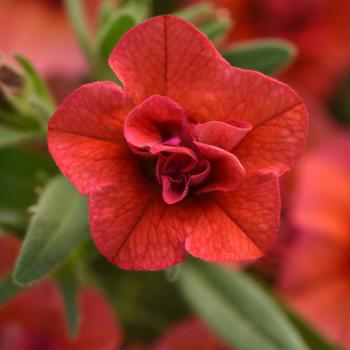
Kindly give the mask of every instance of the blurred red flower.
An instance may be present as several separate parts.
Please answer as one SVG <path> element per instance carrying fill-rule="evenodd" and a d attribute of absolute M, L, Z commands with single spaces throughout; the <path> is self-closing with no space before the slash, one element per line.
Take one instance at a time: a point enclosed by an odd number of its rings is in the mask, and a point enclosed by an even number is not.
<path fill-rule="evenodd" d="M 190 24 L 176 17 L 165 16 L 154 18 L 130 30 L 115 48 L 110 58 L 110 66 L 124 84 L 125 92 L 111 82 L 100 82 L 82 86 L 64 101 L 50 120 L 48 141 L 51 154 L 64 174 L 73 182 L 81 193 L 89 195 L 92 233 L 97 247 L 112 263 L 123 268 L 155 270 L 169 267 L 184 260 L 186 252 L 208 261 L 234 262 L 255 259 L 265 255 L 273 243 L 278 228 L 280 204 L 278 178 L 294 164 L 303 147 L 307 126 L 307 113 L 301 100 L 288 86 L 256 72 L 233 68 L 220 56 L 209 40 Z"/>
<path fill-rule="evenodd" d="M 276 37 L 290 40 L 298 46 L 299 53 L 295 64 L 283 74 L 281 78 L 299 89 L 304 90 L 319 97 L 326 97 L 333 92 L 335 83 L 341 79 L 344 71 L 350 68 L 350 27 L 348 21 L 350 10 L 350 2 L 345 0 L 213 0 L 217 4 L 228 8 L 234 20 L 234 27 L 231 33 L 229 40 L 234 42 L 244 39 L 267 37 Z"/>
<path fill-rule="evenodd" d="M 49 83 L 57 99 L 61 100 L 77 86 L 77 82 L 81 82 L 88 73 L 87 61 L 80 49 L 74 34 L 73 29 L 64 8 L 64 0 L 1 0 L 0 11 L 0 54 L 4 55 L 9 59 L 13 54 L 20 53 L 29 59 Z M 101 0 L 82 0 L 91 28 L 96 17 Z"/>
<path fill-rule="evenodd" d="M 169 328 L 151 345 L 143 344 L 131 344 L 127 345 L 125 350 L 194 350 L 198 349 L 203 350 L 234 350 L 231 348 L 224 344 L 208 327 L 200 318 L 189 318 L 175 323 Z"/>
<path fill-rule="evenodd" d="M 1 46 L 0 51 L 9 56 L 15 53 L 20 53 L 28 57 L 40 71 L 40 72 L 48 77 L 54 75 L 58 76 L 63 73 L 67 75 L 76 75 L 86 71 L 87 67 L 83 56 L 75 40 L 72 28 L 66 15 L 61 1 L 13 0 L 3 0 L 1 4 L 0 19 L 0 36 Z"/>
<path fill-rule="evenodd" d="M 228 350 L 233 349 L 225 345 L 218 338 L 207 326 L 204 322 L 196 318 L 192 318 L 177 323 L 169 328 L 155 343 L 150 349 L 155 350 L 192 350 L 196 349 L 207 350 Z"/>
<path fill-rule="evenodd" d="M 27 350 L 34 349 L 57 350 L 81 350 L 114 350 L 121 341 L 121 332 L 111 309 L 103 297 L 95 290 L 84 288 L 79 291 L 80 326 L 78 335 L 73 340 L 68 337 L 63 302 L 58 289 L 52 280 L 46 280 L 21 292 L 4 304 L 0 304 L 0 350 Z M 11 270 L 20 247 L 20 241 L 12 235 L 7 234 L 0 238 L 0 278 L 4 278 Z"/>
<path fill-rule="evenodd" d="M 289 248 L 289 252 L 286 256 L 280 277 L 280 288 L 286 299 L 310 321 L 323 332 L 336 342 L 350 350 L 350 335 L 348 331 L 350 322 L 350 305 L 348 297 L 350 293 L 350 162 L 349 154 L 350 150 L 350 140 L 349 135 L 341 135 L 316 152 L 305 157 L 300 164 L 294 204 L 290 209 L 291 221 L 296 227 L 300 231 Z"/>

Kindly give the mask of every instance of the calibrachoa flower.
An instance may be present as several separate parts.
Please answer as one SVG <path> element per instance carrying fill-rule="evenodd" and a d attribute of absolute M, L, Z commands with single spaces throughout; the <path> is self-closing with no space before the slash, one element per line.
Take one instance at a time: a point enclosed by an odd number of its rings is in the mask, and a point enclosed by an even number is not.
<path fill-rule="evenodd" d="M 114 350 L 119 345 L 121 338 L 121 332 L 110 307 L 102 296 L 95 290 L 84 288 L 79 291 L 80 327 L 76 338 L 72 339 L 68 336 L 63 302 L 59 290 L 52 280 L 46 280 L 21 292 L 4 304 L 0 304 L 0 350 L 29 350 L 34 349 L 57 350 Z M 0 238 L 0 280 L 9 273 L 19 251 L 20 243 L 18 239 L 11 235 L 5 235 Z"/>
<path fill-rule="evenodd" d="M 338 137 L 318 151 L 309 155 L 301 162 L 299 177 L 296 188 L 294 204 L 291 208 L 291 220 L 299 231 L 285 258 L 279 281 L 280 290 L 288 301 L 314 325 L 338 344 L 342 345 L 345 349 L 350 349 L 350 336 L 349 332 L 350 316 L 350 304 L 349 300 L 350 288 L 350 162 L 349 154 L 350 148 L 350 140 L 349 135 L 343 135 Z"/>
<path fill-rule="evenodd" d="M 112 263 L 126 269 L 162 269 L 184 261 L 187 252 L 206 261 L 233 262 L 256 259 L 266 254 L 273 242 L 278 228 L 280 203 L 278 177 L 292 166 L 301 152 L 305 139 L 307 124 L 307 114 L 301 99 L 287 86 L 256 72 L 233 68 L 220 56 L 211 42 L 192 25 L 176 17 L 162 16 L 151 19 L 129 31 L 116 46 L 110 57 L 110 65 L 124 85 L 124 91 L 112 82 L 98 82 L 82 86 L 64 101 L 50 120 L 48 140 L 50 152 L 62 171 L 75 185 L 82 194 L 89 195 L 91 227 L 96 246 Z"/>

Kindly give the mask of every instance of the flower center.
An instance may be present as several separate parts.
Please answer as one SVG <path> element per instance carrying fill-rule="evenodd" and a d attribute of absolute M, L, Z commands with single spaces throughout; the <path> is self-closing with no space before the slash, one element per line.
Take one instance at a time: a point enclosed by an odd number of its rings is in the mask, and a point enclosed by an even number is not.
<path fill-rule="evenodd" d="M 153 173 L 156 180 L 161 186 L 163 199 L 168 204 L 175 204 L 190 195 L 197 195 L 217 190 L 224 191 L 229 191 L 237 187 L 244 175 L 244 170 L 235 156 L 225 148 L 232 149 L 241 139 L 247 131 L 246 125 L 237 127 L 221 122 L 210 122 L 202 124 L 196 124 L 190 123 L 181 107 L 169 98 L 164 96 L 152 96 L 131 111 L 125 120 L 124 134 L 131 150 L 151 164 L 156 164 Z"/>

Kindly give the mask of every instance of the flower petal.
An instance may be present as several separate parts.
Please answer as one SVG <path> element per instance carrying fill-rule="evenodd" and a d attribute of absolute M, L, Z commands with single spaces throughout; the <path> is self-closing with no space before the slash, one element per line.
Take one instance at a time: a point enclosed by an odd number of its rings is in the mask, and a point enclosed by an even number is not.
<path fill-rule="evenodd" d="M 350 342 L 350 337 L 344 337 L 344 329 L 347 329 L 350 320 L 349 309 L 350 305 L 348 296 L 350 291 L 349 276 L 348 270 L 349 262 L 349 245 L 334 237 L 322 235 L 305 233 L 300 233 L 290 247 L 289 253 L 284 260 L 283 268 L 280 274 L 279 285 L 279 289 L 284 298 L 302 315 L 316 327 L 336 342 L 349 348 Z"/>
<path fill-rule="evenodd" d="M 167 95 L 180 104 L 190 119 L 195 122 L 203 122 L 214 120 L 229 122 L 236 121 L 246 122 L 261 130 L 252 133 L 239 151 L 243 160 L 250 170 L 261 169 L 269 171 L 273 170 L 281 173 L 290 168 L 301 153 L 306 135 L 307 113 L 299 96 L 286 85 L 257 72 L 233 68 L 223 59 L 209 40 L 192 25 L 178 18 L 170 16 L 160 16 L 143 23 L 130 30 L 120 41 L 110 57 L 110 65 L 125 85 L 126 94 L 137 104 L 153 94 Z"/>
<path fill-rule="evenodd" d="M 247 123 L 238 123 L 235 125 L 219 121 L 208 121 L 208 122 L 196 124 L 194 129 L 194 133 L 197 138 L 199 142 L 211 145 L 230 151 L 242 140 L 249 130 L 251 130 L 251 126 Z"/>
<path fill-rule="evenodd" d="M 0 237 L 0 253 L 1 251 L 0 258 L 0 281 L 10 272 L 14 265 L 20 249 L 21 243 L 19 239 L 15 235 L 11 234 L 5 234 Z"/>
<path fill-rule="evenodd" d="M 332 278 L 340 276 L 347 272 L 348 268 L 349 254 L 349 245 L 341 240 L 337 240 L 337 237 L 333 237 L 302 231 L 297 233 L 289 247 L 290 248 L 284 259 L 281 272 L 279 278 L 279 288 L 288 294 L 295 295 L 307 293 L 319 288 L 322 284 L 326 285 L 331 284 Z"/>
<path fill-rule="evenodd" d="M 96 187 L 115 183 L 120 177 L 127 176 L 133 166 L 133 162 L 128 160 L 133 156 L 123 137 L 123 121 L 129 109 L 126 104 L 123 94 L 116 84 L 108 82 L 99 82 L 82 86 L 70 95 L 60 106 L 50 120 L 49 124 L 48 143 L 50 152 L 61 170 L 75 185 L 81 193 L 85 194 Z"/>
<path fill-rule="evenodd" d="M 241 141 L 233 151 L 240 160 L 245 169 L 249 172 L 261 169 L 268 171 L 273 171 L 281 175 L 292 167 L 299 157 L 303 149 L 306 138 L 308 125 L 307 113 L 304 104 L 299 104 L 279 115 L 277 115 L 271 119 L 255 126 L 255 129 L 248 133 L 245 138 Z"/>
<path fill-rule="evenodd" d="M 222 342 L 209 328 L 203 321 L 197 318 L 189 318 L 173 324 L 170 328 L 168 328 L 165 332 L 155 343 L 152 348 L 154 350 L 186 350 L 190 349 L 213 350 L 229 350 L 230 348 L 222 343 Z"/>
<path fill-rule="evenodd" d="M 179 207 L 175 204 L 170 206 L 164 203 L 160 193 L 156 192 L 147 182 L 136 181 L 129 183 L 119 183 L 114 187 L 109 187 L 93 193 L 90 197 L 90 220 L 93 236 L 96 244 L 101 253 L 106 256 L 109 261 L 122 268 L 136 270 L 155 270 L 167 268 L 183 261 L 185 257 L 184 242 L 184 223 L 180 215 Z"/>
<path fill-rule="evenodd" d="M 200 206 L 193 207 L 191 215 L 193 226 L 191 232 L 186 240 L 186 250 L 191 254 L 204 260 L 212 262 L 233 262 L 256 259 L 265 255 L 271 247 L 277 233 L 279 223 L 280 203 L 278 178 L 275 174 L 250 174 L 241 186 L 235 192 L 217 193 L 207 200 L 203 200 Z"/>
<path fill-rule="evenodd" d="M 77 349 L 92 350 L 100 349 L 109 350 L 113 350 L 120 346 L 122 336 L 122 332 L 113 313 L 113 309 L 101 294 L 90 288 L 84 288 L 79 291 L 79 305 L 81 316 L 81 322 L 78 335 L 66 345 L 66 350 L 79 350 Z"/>
<path fill-rule="evenodd" d="M 181 129 L 186 117 L 182 108 L 168 97 L 164 96 L 152 96 L 133 109 L 126 118 L 124 132 L 125 137 L 129 144 L 135 147 L 142 148 L 146 147 L 149 149 L 154 146 L 167 141 L 167 140 L 180 135 Z"/>
<path fill-rule="evenodd" d="M 156 170 L 156 176 L 158 181 L 162 186 L 162 193 L 164 201 L 168 204 L 173 204 L 180 201 L 185 198 L 188 193 L 190 184 L 189 177 L 186 173 L 187 173 L 196 167 L 198 161 L 196 156 L 192 150 L 185 147 L 178 147 L 160 146 L 162 147 L 169 148 L 169 155 L 167 156 L 160 154 L 157 161 Z"/>
<path fill-rule="evenodd" d="M 244 179 L 245 171 L 237 158 L 231 153 L 217 147 L 196 142 L 194 144 L 198 147 L 204 158 L 208 160 L 210 165 L 210 172 L 205 184 L 203 184 L 197 193 L 204 193 L 217 190 L 227 192 L 232 191 L 238 187 Z"/>
<path fill-rule="evenodd" d="M 187 196 L 189 189 L 190 182 L 186 179 L 184 175 L 182 175 L 182 177 L 181 181 L 179 181 L 175 182 L 173 179 L 168 176 L 162 176 L 162 182 L 163 192 L 162 190 L 163 200 L 168 204 L 174 204 L 182 200 Z"/>
<path fill-rule="evenodd" d="M 175 99 L 188 112 L 189 106 L 194 104 L 192 111 L 197 112 L 202 101 L 209 99 L 212 94 L 210 83 L 213 79 L 219 78 L 212 75 L 219 73 L 221 66 L 228 67 L 229 65 L 219 55 L 211 42 L 198 30 L 194 26 L 179 18 L 167 15 L 153 18 L 135 27 L 124 35 L 111 54 L 109 61 L 111 67 L 124 84 L 126 93 L 136 105 L 151 95 L 165 95 Z"/>
<path fill-rule="evenodd" d="M 329 142 L 318 148 L 316 152 L 310 153 L 305 156 L 298 167 L 298 173 L 295 191 L 295 197 L 290 210 L 290 218 L 294 225 L 303 230 L 325 235 L 344 242 L 344 245 L 348 245 L 349 239 L 349 232 L 350 184 L 350 160 L 349 156 L 350 148 L 350 144 L 349 135 L 338 135 Z"/>

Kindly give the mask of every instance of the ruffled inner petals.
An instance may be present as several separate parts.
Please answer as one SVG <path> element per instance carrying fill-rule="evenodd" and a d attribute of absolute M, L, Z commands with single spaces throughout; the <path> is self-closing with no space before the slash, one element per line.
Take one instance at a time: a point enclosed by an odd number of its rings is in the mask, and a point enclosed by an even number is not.
<path fill-rule="evenodd" d="M 187 151 L 183 153 L 175 152 L 171 153 L 168 155 L 161 154 L 158 158 L 156 169 L 156 176 L 158 181 L 162 186 L 162 193 L 164 201 L 168 204 L 173 204 L 180 201 L 186 197 L 189 191 L 190 181 L 190 173 L 196 166 L 198 161 L 193 151 L 192 151 L 183 147 L 181 148 Z M 180 149 L 174 148 L 177 152 Z"/>
<path fill-rule="evenodd" d="M 179 105 L 166 96 L 159 96 L 155 95 L 147 99 L 142 103 L 130 112 L 126 119 L 124 129 L 124 135 L 127 141 L 133 150 L 148 151 L 154 146 L 161 144 L 172 146 L 179 146 L 181 142 L 180 135 L 183 123 L 185 123 L 186 119 L 184 112 Z"/>
<path fill-rule="evenodd" d="M 251 124 L 244 122 L 229 123 L 218 121 L 209 121 L 204 123 L 196 125 L 194 129 L 194 133 L 199 142 L 215 146 L 221 148 L 225 150 L 230 151 L 243 139 L 247 132 L 251 130 Z"/>
<path fill-rule="evenodd" d="M 231 153 L 217 147 L 199 143 L 200 142 L 194 142 L 199 149 L 205 159 L 207 159 L 210 164 L 211 169 L 208 178 L 203 187 L 197 190 L 197 193 L 205 193 L 217 190 L 227 192 L 232 191 L 240 185 L 245 176 L 245 171 L 238 159 Z"/>

